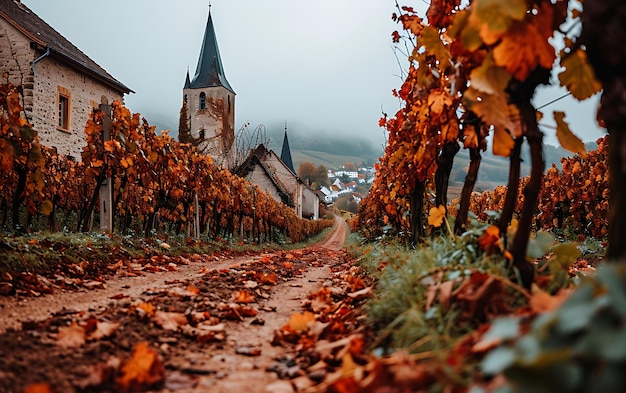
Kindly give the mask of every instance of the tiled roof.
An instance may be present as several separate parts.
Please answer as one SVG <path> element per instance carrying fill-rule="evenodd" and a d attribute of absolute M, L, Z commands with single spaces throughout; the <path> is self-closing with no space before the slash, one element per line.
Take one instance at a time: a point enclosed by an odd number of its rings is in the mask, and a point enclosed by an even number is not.
<path fill-rule="evenodd" d="M 124 93 L 134 92 L 122 83 L 117 80 L 39 17 L 25 5 L 19 1 L 15 0 L 0 0 L 0 17 L 4 19 L 31 40 L 33 46 L 43 51 L 50 48 L 50 55 L 58 58 L 62 61 L 82 72 L 86 73 L 117 90 Z"/>

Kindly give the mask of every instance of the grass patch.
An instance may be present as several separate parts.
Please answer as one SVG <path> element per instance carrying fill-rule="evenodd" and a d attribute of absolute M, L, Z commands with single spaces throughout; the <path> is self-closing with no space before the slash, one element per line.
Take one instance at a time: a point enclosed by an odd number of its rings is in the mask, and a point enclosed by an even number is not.
<path fill-rule="evenodd" d="M 509 268 L 510 263 L 501 252 L 486 253 L 477 242 L 486 226 L 478 226 L 460 236 L 445 236 L 433 238 L 413 249 L 407 247 L 398 241 L 388 238 L 383 242 L 369 244 L 360 242 L 357 235 L 352 236 L 350 249 L 360 265 L 377 278 L 374 293 L 366 308 L 369 322 L 378 335 L 373 349 L 376 353 L 387 354 L 400 349 L 413 353 L 450 349 L 462 337 L 498 315 L 503 315 L 528 304 L 529 293 L 516 284 L 515 275 Z M 557 283 L 556 278 L 546 271 L 537 273 L 543 289 Z M 557 281 L 560 287 L 572 285 L 565 270 L 565 280 Z"/>

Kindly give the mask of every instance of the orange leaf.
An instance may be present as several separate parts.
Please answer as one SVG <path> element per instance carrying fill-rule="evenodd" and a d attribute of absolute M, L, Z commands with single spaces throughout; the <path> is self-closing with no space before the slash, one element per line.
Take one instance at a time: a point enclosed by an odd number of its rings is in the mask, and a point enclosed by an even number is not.
<path fill-rule="evenodd" d="M 479 245 L 487 254 L 491 254 L 499 250 L 500 250 L 500 231 L 498 227 L 494 225 L 490 225 L 484 232 L 483 235 L 480 236 L 477 241 Z"/>
<path fill-rule="evenodd" d="M 235 292 L 234 298 L 234 302 L 239 303 L 251 303 L 255 301 L 254 297 L 247 291 L 245 290 L 242 290 Z"/>
<path fill-rule="evenodd" d="M 492 225 L 483 232 L 482 236 L 478 238 L 478 244 L 487 254 L 491 254 L 500 249 L 500 228 L 494 225 Z"/>
<path fill-rule="evenodd" d="M 115 381 L 116 388 L 120 391 L 127 392 L 145 391 L 155 386 L 163 381 L 165 372 L 163 363 L 156 351 L 149 347 L 148 342 L 141 342 L 136 345 L 130 359 L 120 368 L 120 374 Z"/>
<path fill-rule="evenodd" d="M 154 305 L 145 302 L 136 306 L 136 308 L 141 310 L 150 316 L 154 315 L 155 309 Z"/>
<path fill-rule="evenodd" d="M 292 331 L 297 332 L 302 332 L 308 329 L 310 324 L 315 321 L 315 317 L 313 313 L 306 311 L 303 313 L 296 313 L 291 316 L 286 326 Z"/>
<path fill-rule="evenodd" d="M 551 25 L 553 13 L 552 8 L 546 7 L 541 7 L 537 16 L 529 16 L 522 22 L 514 22 L 506 33 L 502 38 L 500 44 L 496 46 L 493 53 L 496 64 L 500 65 L 506 68 L 510 75 L 523 82 L 533 70 L 540 66 L 548 70 L 552 68 L 556 55 L 554 47 L 549 43 L 548 39 L 552 34 L 552 29 Z"/>
<path fill-rule="evenodd" d="M 559 307 L 571 294 L 571 290 L 561 289 L 557 294 L 553 296 L 546 292 L 540 289 L 537 285 L 533 284 L 532 288 L 532 292 L 530 300 L 530 305 L 532 310 L 536 312 L 548 312 L 553 310 Z"/>
<path fill-rule="evenodd" d="M 49 384 L 45 383 L 36 383 L 30 385 L 25 388 L 24 393 L 53 393 L 53 392 Z"/>
<path fill-rule="evenodd" d="M 511 152 L 515 145 L 514 141 L 510 134 L 503 128 L 499 127 L 494 127 L 493 147 L 493 154 L 501 156 L 506 157 L 510 156 Z"/>
<path fill-rule="evenodd" d="M 40 206 L 40 210 L 41 214 L 45 215 L 49 215 L 52 211 L 53 209 L 53 205 L 52 201 L 48 200 L 45 200 Z"/>
<path fill-rule="evenodd" d="M 403 25 L 404 29 L 409 31 L 416 36 L 420 35 L 424 27 L 422 24 L 422 19 L 415 15 L 402 14 L 399 18 Z"/>

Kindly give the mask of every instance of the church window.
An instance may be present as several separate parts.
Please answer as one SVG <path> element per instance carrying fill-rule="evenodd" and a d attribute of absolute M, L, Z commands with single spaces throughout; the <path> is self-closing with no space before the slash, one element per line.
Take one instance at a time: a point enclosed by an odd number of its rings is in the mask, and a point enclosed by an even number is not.
<path fill-rule="evenodd" d="M 201 92 L 199 97 L 200 99 L 200 103 L 199 108 L 202 109 L 206 109 L 206 94 L 203 92 Z"/>
<path fill-rule="evenodd" d="M 231 110 L 231 98 L 229 94 L 228 96 L 228 111 L 230 114 Z"/>

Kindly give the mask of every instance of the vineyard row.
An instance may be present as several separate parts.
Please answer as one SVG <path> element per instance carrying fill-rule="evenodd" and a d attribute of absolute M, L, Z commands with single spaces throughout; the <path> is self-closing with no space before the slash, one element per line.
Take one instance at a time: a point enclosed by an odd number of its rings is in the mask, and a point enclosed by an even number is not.
<path fill-rule="evenodd" d="M 110 138 L 103 138 L 103 124 L 106 114 L 96 109 L 85 127 L 87 145 L 82 149 L 82 161 L 78 162 L 39 144 L 37 134 L 23 118 L 18 89 L 9 84 L 0 86 L 2 111 L 0 137 L 0 212 L 3 226 L 7 225 L 10 218 L 14 227 L 23 229 L 22 216 L 25 207 L 29 218 L 47 216 L 50 229 L 57 230 L 56 217 L 63 213 L 77 217 L 76 231 L 87 231 L 99 209 L 98 201 L 101 184 L 109 178 L 112 183 L 113 194 L 112 198 L 116 227 L 122 229 L 138 228 L 148 234 L 166 227 L 180 231 L 191 232 L 193 217 L 199 217 L 200 232 L 208 236 L 243 234 L 261 240 L 274 240 L 276 234 L 281 233 L 294 242 L 300 241 L 332 225 L 332 220 L 308 220 L 298 217 L 292 208 L 275 200 L 268 192 L 223 168 L 213 164 L 211 157 L 199 153 L 193 146 L 175 141 L 167 132 L 157 135 L 154 127 L 116 101 L 112 104 Z"/>

